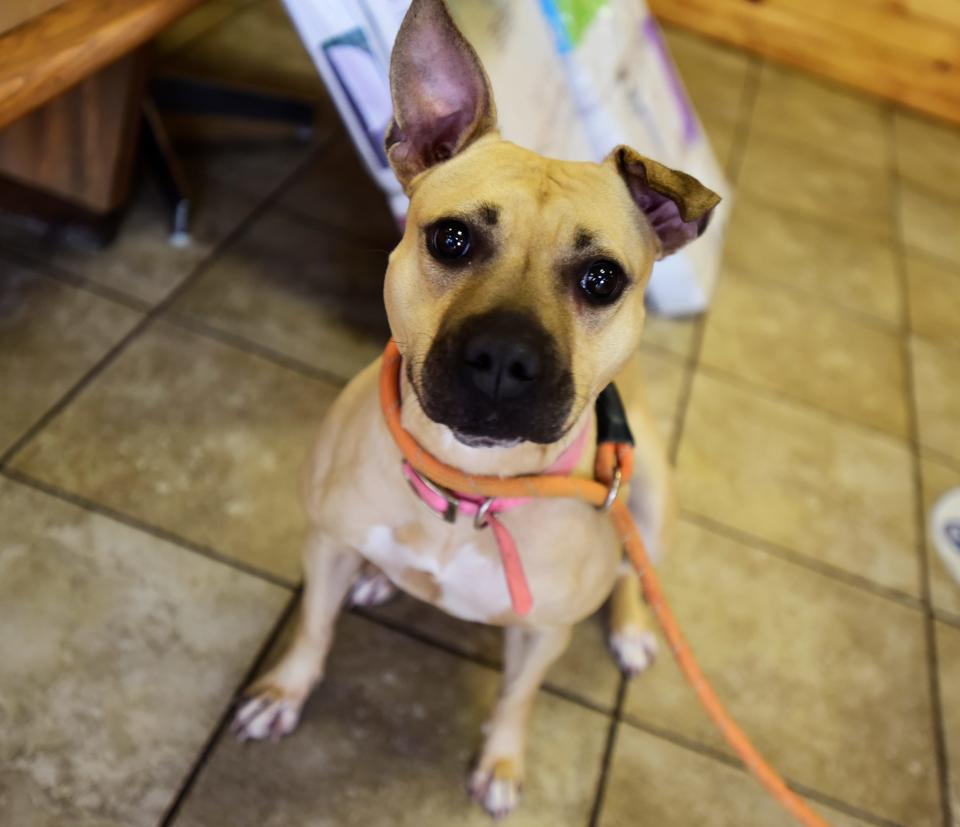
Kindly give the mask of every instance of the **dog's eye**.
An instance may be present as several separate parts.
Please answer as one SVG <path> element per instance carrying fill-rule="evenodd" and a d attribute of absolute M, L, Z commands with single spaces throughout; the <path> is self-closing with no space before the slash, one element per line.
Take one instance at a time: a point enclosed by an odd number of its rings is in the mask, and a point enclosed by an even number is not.
<path fill-rule="evenodd" d="M 597 304 L 607 304 L 615 300 L 623 290 L 625 279 L 622 269 L 615 262 L 608 260 L 599 260 L 590 264 L 580 281 L 579 285 L 590 301 Z"/>
<path fill-rule="evenodd" d="M 455 220 L 442 220 L 434 225 L 428 232 L 427 237 L 429 250 L 436 258 L 444 260 L 454 260 L 463 258 L 470 250 L 471 245 L 469 229 L 463 222 Z"/>

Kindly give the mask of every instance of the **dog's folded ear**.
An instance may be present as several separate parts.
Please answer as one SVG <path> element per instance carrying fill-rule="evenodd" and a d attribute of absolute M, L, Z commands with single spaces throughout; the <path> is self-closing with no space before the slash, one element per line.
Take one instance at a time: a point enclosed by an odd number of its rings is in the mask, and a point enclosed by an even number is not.
<path fill-rule="evenodd" d="M 689 175 L 669 168 L 643 156 L 627 146 L 618 146 L 607 158 L 607 163 L 613 163 L 626 184 L 636 204 L 645 215 L 660 240 L 661 258 L 671 254 L 699 236 L 707 227 L 713 210 L 720 201 L 720 196 Z"/>
<path fill-rule="evenodd" d="M 496 111 L 488 79 L 476 53 L 457 28 L 442 0 L 413 0 L 396 38 L 391 60 L 390 77 L 394 115 L 385 137 L 387 155 L 398 178 L 405 188 L 419 173 L 459 152 L 483 134 L 494 129 L 496 124 Z"/>

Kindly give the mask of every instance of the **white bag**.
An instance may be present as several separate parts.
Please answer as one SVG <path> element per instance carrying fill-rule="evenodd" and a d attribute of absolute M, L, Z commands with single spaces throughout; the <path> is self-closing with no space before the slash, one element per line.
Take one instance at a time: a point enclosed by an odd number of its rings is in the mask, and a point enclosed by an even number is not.
<path fill-rule="evenodd" d="M 724 197 L 705 236 L 655 265 L 647 297 L 655 310 L 667 315 L 688 315 L 705 310 L 719 266 L 725 226 L 730 207 L 730 189 L 670 59 L 658 27 L 642 0 L 447 0 L 452 15 L 481 58 L 494 88 L 501 131 L 505 138 L 552 158 L 600 161 L 616 144 L 627 143 L 643 154 L 695 176 Z M 386 160 L 382 140 L 391 115 L 388 75 L 390 49 L 410 0 L 283 0 L 369 170 L 387 194 L 397 218 L 405 216 L 407 201 Z"/>

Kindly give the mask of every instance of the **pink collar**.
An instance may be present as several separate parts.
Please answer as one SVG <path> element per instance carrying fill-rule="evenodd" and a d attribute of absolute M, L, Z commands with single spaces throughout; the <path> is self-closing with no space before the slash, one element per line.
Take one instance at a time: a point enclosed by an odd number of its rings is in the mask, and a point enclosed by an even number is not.
<path fill-rule="evenodd" d="M 490 526 L 497 543 L 514 612 L 521 617 L 527 615 L 532 608 L 533 600 L 515 543 L 510 533 L 496 515 L 509 511 L 527 502 L 531 498 L 482 498 L 448 490 L 434 483 L 417 472 L 408 461 L 403 460 L 403 472 L 412 489 L 429 508 L 447 522 L 454 523 L 459 513 L 474 517 L 474 525 L 478 530 Z M 548 475 L 565 475 L 571 473 L 578 463 L 583 452 L 589 428 L 585 425 L 577 437 L 544 473 Z"/>

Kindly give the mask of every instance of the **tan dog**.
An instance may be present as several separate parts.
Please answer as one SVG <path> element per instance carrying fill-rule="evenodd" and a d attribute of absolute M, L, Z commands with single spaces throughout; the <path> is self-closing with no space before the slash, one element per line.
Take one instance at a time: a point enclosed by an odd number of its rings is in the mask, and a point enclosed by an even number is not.
<path fill-rule="evenodd" d="M 384 289 L 389 323 L 405 361 L 401 391 L 404 425 L 420 444 L 444 462 L 469 472 L 504 476 L 544 472 L 586 428 L 587 445 L 575 474 L 592 475 L 595 447 L 594 402 L 599 392 L 616 377 L 636 439 L 636 467 L 629 502 L 651 550 L 663 550 L 671 510 L 667 462 L 643 400 L 635 358 L 645 314 L 643 294 L 654 261 L 698 236 L 719 198 L 697 182 L 620 146 L 601 164 L 549 160 L 500 139 L 489 82 L 473 50 L 456 29 L 441 0 L 414 0 L 396 40 L 391 69 L 395 119 L 387 135 L 388 156 L 411 199 L 405 234 L 391 256 Z M 530 707 L 545 673 L 566 647 L 574 624 L 592 614 L 612 593 L 611 644 L 622 668 L 632 675 L 647 666 L 654 652 L 635 576 L 622 567 L 621 549 L 608 518 L 582 502 L 535 500 L 502 517 L 517 542 L 535 601 L 531 614 L 521 619 L 513 612 L 495 539 L 468 519 L 442 523 L 410 490 L 401 472 L 401 458 L 381 418 L 375 363 L 354 379 L 331 407 L 315 450 L 306 493 L 313 529 L 305 549 L 306 588 L 295 638 L 281 660 L 252 686 L 234 724 L 242 738 L 277 737 L 294 729 L 306 696 L 321 678 L 337 613 L 352 588 L 354 602 L 377 602 L 397 587 L 460 618 L 505 626 L 504 685 L 469 785 L 474 797 L 498 817 L 514 808 L 522 779 L 525 733 Z"/>

